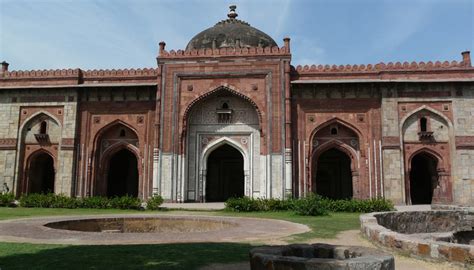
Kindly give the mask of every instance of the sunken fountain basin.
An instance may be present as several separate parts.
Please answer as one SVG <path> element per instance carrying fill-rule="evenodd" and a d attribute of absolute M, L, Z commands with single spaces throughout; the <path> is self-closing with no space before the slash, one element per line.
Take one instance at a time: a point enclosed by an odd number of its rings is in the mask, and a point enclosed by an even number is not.
<path fill-rule="evenodd" d="M 365 214 L 360 216 L 362 234 L 375 244 L 416 258 L 420 258 L 432 261 L 446 261 L 468 267 L 472 267 L 474 263 L 474 213 L 473 209 L 461 209 L 458 210 L 403 211 L 395 212 L 384 212 Z"/>
<path fill-rule="evenodd" d="M 255 248 L 250 251 L 250 262 L 252 270 L 295 270 L 316 269 L 339 270 L 361 269 L 388 270 L 395 269 L 394 257 L 391 255 L 372 248 L 323 244 L 297 244 L 282 246 L 267 246 Z"/>
<path fill-rule="evenodd" d="M 93 232 L 120 233 L 194 233 L 199 232 L 199 233 L 219 230 L 233 226 L 233 223 L 222 220 L 194 219 L 172 218 L 136 217 L 134 218 L 124 217 L 118 218 L 101 218 L 77 220 L 70 220 L 48 223 L 43 226 L 55 229 L 68 230 L 72 231 Z"/>
<path fill-rule="evenodd" d="M 261 242 L 270 239 L 277 239 L 307 232 L 311 229 L 305 225 L 282 220 L 253 218 L 195 215 L 174 215 L 155 213 L 153 214 L 137 214 L 133 215 L 125 214 L 79 216 L 60 216 L 25 218 L 0 221 L 0 242 L 13 242 L 47 244 L 97 245 L 134 244 L 192 243 L 215 242 Z"/>

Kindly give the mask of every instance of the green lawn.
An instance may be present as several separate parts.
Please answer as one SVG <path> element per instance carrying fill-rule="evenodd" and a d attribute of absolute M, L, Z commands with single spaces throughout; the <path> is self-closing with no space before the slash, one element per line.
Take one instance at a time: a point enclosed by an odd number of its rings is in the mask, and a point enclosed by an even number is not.
<path fill-rule="evenodd" d="M 252 244 L 244 243 L 199 243 L 177 244 L 141 245 L 80 246 L 6 243 L 0 243 L 0 269 L 111 269 L 195 269 L 213 263 L 228 263 L 244 261 L 248 260 L 248 251 L 252 248 Z M 359 214 L 353 213 L 333 213 L 329 216 L 317 217 L 309 217 L 299 216 L 289 212 L 239 213 L 223 211 L 202 212 L 198 211 L 187 212 L 183 211 L 169 211 L 160 213 L 173 214 L 220 215 L 279 219 L 308 225 L 312 230 L 306 233 L 295 235 L 286 240 L 290 242 L 295 242 L 313 238 L 333 238 L 341 231 L 359 228 Z M 48 209 L 26 208 L 0 208 L 0 220 L 38 216 L 102 214 L 152 213 L 151 211 L 139 212 L 134 210 L 94 209 Z"/>

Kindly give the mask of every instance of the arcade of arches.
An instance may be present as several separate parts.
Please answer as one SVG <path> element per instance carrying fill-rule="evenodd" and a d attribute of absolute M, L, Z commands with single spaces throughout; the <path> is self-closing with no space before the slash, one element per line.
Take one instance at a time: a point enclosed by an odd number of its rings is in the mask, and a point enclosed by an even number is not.
<path fill-rule="evenodd" d="M 292 59 L 302 59 L 305 55 L 293 56 L 289 37 L 280 42 L 237 18 L 234 10 L 228 17 L 198 34 L 182 47 L 169 49 L 164 42 L 160 42 L 155 67 L 134 69 L 106 70 L 88 70 L 74 69 L 31 71 L 8 71 L 9 64 L 2 61 L 0 71 L 0 187 L 5 185 L 17 195 L 32 192 L 53 192 L 78 197 L 132 195 L 145 200 L 156 194 L 171 202 L 193 202 L 222 201 L 233 196 L 246 196 L 254 198 L 275 198 L 304 197 L 312 191 L 331 198 L 351 198 L 362 199 L 384 197 L 398 204 L 417 204 L 432 203 L 474 205 L 474 119 L 471 112 L 474 107 L 474 70 L 469 52 L 463 52 L 459 61 L 366 64 L 358 65 L 316 65 L 298 66 Z"/>

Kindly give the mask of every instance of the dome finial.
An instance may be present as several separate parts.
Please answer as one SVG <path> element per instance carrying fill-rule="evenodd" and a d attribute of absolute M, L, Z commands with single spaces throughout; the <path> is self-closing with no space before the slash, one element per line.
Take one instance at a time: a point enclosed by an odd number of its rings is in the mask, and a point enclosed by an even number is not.
<path fill-rule="evenodd" d="M 227 15 L 229 19 L 235 19 L 238 15 L 235 11 L 237 7 L 236 5 L 230 5 L 229 8 L 230 10 L 228 14 Z"/>

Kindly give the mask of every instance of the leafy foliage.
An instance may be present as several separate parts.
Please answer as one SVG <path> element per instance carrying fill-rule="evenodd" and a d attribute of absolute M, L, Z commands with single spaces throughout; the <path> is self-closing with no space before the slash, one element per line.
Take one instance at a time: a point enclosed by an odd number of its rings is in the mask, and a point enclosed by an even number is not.
<path fill-rule="evenodd" d="M 154 210 L 158 210 L 163 202 L 163 198 L 162 197 L 158 195 L 154 195 L 154 196 L 148 199 L 147 202 L 147 209 Z"/>
<path fill-rule="evenodd" d="M 311 194 L 308 196 L 295 201 L 294 208 L 295 212 L 300 215 L 309 216 L 317 216 L 328 215 L 329 213 L 328 209 L 328 205 L 324 203 L 324 201 L 321 196 L 313 194 Z"/>
<path fill-rule="evenodd" d="M 8 206 L 13 202 L 15 198 L 14 194 L 10 192 L 11 193 L 8 193 L 0 194 L 0 206 Z"/>
<path fill-rule="evenodd" d="M 109 198 L 105 197 L 97 197 L 75 198 L 66 196 L 62 194 L 58 194 L 50 193 L 46 194 L 32 193 L 20 197 L 20 205 L 23 207 L 46 208 L 67 208 L 71 209 L 76 208 L 84 208 L 105 209 L 109 208 L 124 209 L 138 209 L 141 203 L 140 199 L 135 197 L 127 196 Z"/>
<path fill-rule="evenodd" d="M 285 211 L 292 210 L 301 215 L 324 215 L 328 212 L 349 212 L 362 213 L 386 211 L 390 211 L 394 210 L 394 206 L 391 201 L 383 198 L 377 198 L 365 200 L 352 199 L 340 200 L 334 200 L 322 197 L 321 195 L 310 194 L 306 197 L 298 199 L 288 199 L 284 200 L 274 199 L 255 199 L 247 197 L 237 198 L 231 198 L 225 202 L 226 209 L 231 211 L 240 212 L 271 211 Z"/>

